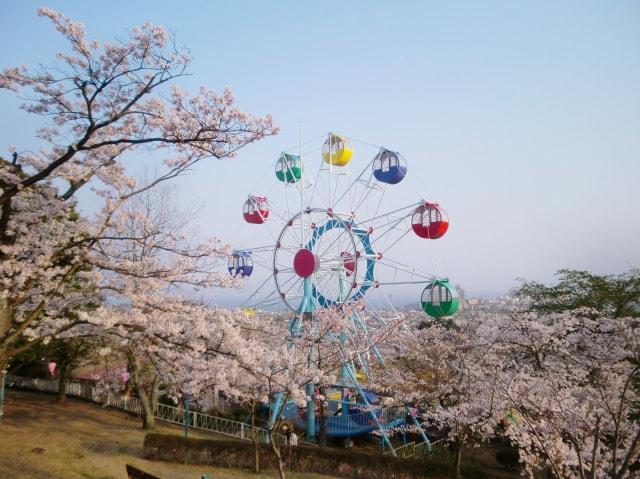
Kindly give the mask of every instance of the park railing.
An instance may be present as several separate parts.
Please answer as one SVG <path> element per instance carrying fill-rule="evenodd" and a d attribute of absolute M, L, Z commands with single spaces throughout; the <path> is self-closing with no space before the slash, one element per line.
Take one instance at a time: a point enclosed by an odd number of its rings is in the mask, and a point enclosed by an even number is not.
<path fill-rule="evenodd" d="M 249 424 L 195 411 L 189 411 L 185 418 L 185 408 L 164 404 L 158 404 L 155 411 L 155 419 L 175 424 L 246 440 L 254 439 L 260 443 L 268 443 L 268 430 L 258 427 L 253 427 Z M 65 384 L 66 395 L 78 397 L 109 407 L 140 415 L 144 413 L 142 405 L 138 398 L 126 395 L 118 395 L 101 391 L 92 383 L 83 381 L 70 381 Z M 370 412 L 363 412 L 344 416 L 329 417 L 329 430 L 335 434 L 348 432 L 354 434 L 360 430 L 372 429 Z M 7 386 L 50 393 L 58 393 L 58 380 L 32 378 L 8 375 Z M 431 442 L 427 441 L 420 443 L 413 442 L 394 449 L 399 458 L 423 458 L 431 452 L 431 447 L 440 441 Z M 380 423 L 387 427 L 393 427 L 403 421 L 406 413 L 405 408 L 385 408 L 377 411 L 376 415 Z M 286 437 L 274 433 L 275 440 L 282 445 L 286 442 Z"/>
<path fill-rule="evenodd" d="M 252 438 L 261 443 L 268 443 L 268 430 L 241 422 L 193 411 L 186 412 L 184 408 L 163 404 L 158 404 L 154 416 L 158 420 L 246 440 L 251 440 Z M 78 397 L 100 404 L 106 407 L 111 407 L 131 413 L 140 415 L 144 413 L 141 402 L 137 397 L 101 392 L 92 384 L 87 382 L 71 381 L 65 384 L 66 395 Z M 59 384 L 57 380 L 32 378 L 8 375 L 7 380 L 7 386 L 12 387 L 50 393 L 58 393 Z M 284 444 L 286 437 L 275 433 L 273 436 L 278 443 Z"/>
<path fill-rule="evenodd" d="M 163 404 L 159 404 L 155 415 L 157 419 L 181 425 L 187 425 L 191 428 L 209 431 L 213 431 L 219 434 L 246 439 L 251 439 L 253 436 L 257 442 L 264 443 L 268 442 L 268 431 L 262 428 L 254 427 L 246 423 L 210 415 L 195 411 L 187 411 L 183 408 Z M 284 443 L 285 437 L 274 433 L 274 436 L 279 443 Z"/>
<path fill-rule="evenodd" d="M 437 444 L 444 440 L 440 439 L 432 442 L 430 441 L 426 441 L 418 443 L 414 442 L 410 442 L 402 446 L 396 447 L 395 451 L 398 457 L 405 458 L 409 458 L 422 459 L 433 453 L 433 447 Z"/>

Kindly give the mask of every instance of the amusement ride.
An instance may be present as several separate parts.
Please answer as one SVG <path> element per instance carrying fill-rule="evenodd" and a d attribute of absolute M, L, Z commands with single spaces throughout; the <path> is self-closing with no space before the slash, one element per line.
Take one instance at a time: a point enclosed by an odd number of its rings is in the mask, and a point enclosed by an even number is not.
<path fill-rule="evenodd" d="M 229 274 L 250 279 L 257 266 L 266 271 L 266 278 L 255 287 L 243 306 L 251 312 L 288 312 L 290 335 L 313 323 L 314 312 L 322 308 L 337 307 L 358 301 L 364 306 L 362 312 L 350 312 L 353 327 L 360 333 L 370 334 L 399 316 L 385 290 L 396 285 L 422 290 L 420 301 L 424 313 L 436 319 L 454 314 L 459 306 L 458 296 L 452 283 L 447 279 L 393 259 L 393 251 L 409 234 L 427 242 L 441 238 L 449 229 L 449 219 L 444 209 L 436 202 L 419 199 L 409 204 L 386 207 L 386 200 L 397 186 L 407 180 L 408 166 L 404 157 L 398 152 L 333 133 L 328 133 L 281 153 L 246 199 L 243 208 L 243 220 L 252 227 L 252 237 L 266 238 L 266 245 L 242 248 L 233 252 L 228 264 Z M 328 436 L 349 437 L 378 431 L 383 441 L 394 453 L 386 431 L 407 421 L 407 412 L 383 408 L 377 395 L 363 388 L 372 360 L 384 362 L 381 353 L 372 345 L 372 353 L 355 361 L 343 361 L 339 382 L 329 396 Z M 314 402 L 310 400 L 306 409 L 298 409 L 295 404 L 277 405 L 288 419 L 306 430 L 308 441 L 316 436 L 318 428 Z M 358 162 L 353 146 L 355 142 L 371 152 L 361 170 L 351 171 Z M 262 187 L 267 177 L 271 177 L 271 188 Z M 309 396 L 313 395 L 315 385 L 308 385 Z M 317 169 L 306 168 L 317 160 Z M 415 412 L 409 416 L 417 424 Z"/>

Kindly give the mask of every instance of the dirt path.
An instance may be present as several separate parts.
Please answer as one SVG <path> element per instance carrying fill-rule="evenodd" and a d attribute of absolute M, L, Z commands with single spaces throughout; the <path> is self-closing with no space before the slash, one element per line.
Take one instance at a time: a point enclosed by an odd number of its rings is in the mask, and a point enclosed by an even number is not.
<path fill-rule="evenodd" d="M 26 479 L 37 478 L 70 479 L 81 478 L 126 479 L 125 464 L 130 464 L 164 479 L 200 479 L 204 473 L 213 478 L 245 479 L 274 478 L 276 474 L 255 475 L 247 471 L 151 462 L 143 458 L 142 445 L 146 432 L 141 429 L 139 420 L 124 413 L 79 400 L 69 399 L 66 405 L 58 405 L 50 395 L 17 391 L 8 391 L 5 404 L 5 419 L 0 424 L 0 479 Z M 177 426 L 159 424 L 158 432 L 181 433 L 182 429 Z M 311 479 L 323 477 L 311 475 L 291 475 L 300 478 Z M 194 437 L 216 437 L 206 433 L 194 433 Z"/>

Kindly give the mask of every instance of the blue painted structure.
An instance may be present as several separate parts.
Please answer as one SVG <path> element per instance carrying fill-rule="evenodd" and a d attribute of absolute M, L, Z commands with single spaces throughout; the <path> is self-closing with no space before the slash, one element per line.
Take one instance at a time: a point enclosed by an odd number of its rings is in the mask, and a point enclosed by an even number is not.
<path fill-rule="evenodd" d="M 327 423 L 327 435 L 331 437 L 353 437 L 379 431 L 383 445 L 387 445 L 395 457 L 395 452 L 387 434 L 386 430 L 406 423 L 405 407 L 384 408 L 379 405 L 379 397 L 370 391 L 365 391 L 359 384 L 354 363 L 348 360 L 342 364 L 341 383 L 338 387 L 340 400 L 328 400 Z M 362 257 L 364 269 L 363 279 L 359 284 L 348 290 L 346 274 L 340 278 L 340 295 L 336 299 L 324 297 L 313 283 L 310 275 L 303 278 L 303 299 L 297 308 L 297 314 L 289 323 L 289 333 L 291 338 L 297 337 L 303 327 L 303 323 L 313 325 L 313 314 L 317 309 L 340 305 L 346 301 L 355 301 L 361 299 L 374 282 L 374 273 L 376 253 L 370 242 L 370 230 L 357 227 L 353 220 L 344 220 L 334 216 L 328 211 L 330 219 L 314 229 L 309 240 L 304 246 L 304 250 L 313 251 L 322 235 L 331 230 L 341 228 L 352 233 Z M 314 440 L 320 427 L 320 419 L 315 410 L 316 402 L 311 398 L 304 408 L 299 408 L 297 404 L 290 401 L 285 404 L 283 392 L 275 395 L 270 406 L 269 427 L 273 427 L 278 417 L 284 417 L 300 428 L 306 430 L 308 442 Z M 360 328 L 366 333 L 366 325 L 355 310 L 350 314 L 350 318 L 356 328 Z M 315 384 L 306 384 L 307 397 L 314 398 Z M 368 374 L 368 365 L 364 357 L 357 358 L 364 373 Z M 350 396 L 345 390 L 357 392 L 358 402 L 351 401 Z M 374 345 L 373 352 L 379 360 L 384 362 L 380 353 Z M 345 339 L 339 334 L 334 339 L 340 343 Z"/>
<path fill-rule="evenodd" d="M 312 251 L 319 238 L 326 232 L 335 228 L 350 228 L 352 233 L 358 238 L 361 244 L 363 253 L 372 256 L 376 254 L 371 244 L 369 236 L 369 231 L 361 228 L 357 228 L 353 221 L 348 222 L 334 218 L 328 221 L 314 230 L 309 241 L 304 248 Z M 366 259 L 366 267 L 363 284 L 360 285 L 358 290 L 351 296 L 350 301 L 356 301 L 361 299 L 374 282 L 374 274 L 375 260 L 370 257 Z M 317 302 L 320 307 L 328 307 L 336 305 L 336 301 L 325 298 L 312 284 L 311 295 Z"/>
<path fill-rule="evenodd" d="M 405 407 L 385 408 L 373 406 L 371 410 L 367 410 L 367 406 L 362 403 L 348 402 L 348 410 L 343 415 L 343 401 L 328 400 L 327 435 L 331 437 L 352 437 L 367 434 L 382 428 L 386 429 L 405 424 L 406 412 Z M 282 409 L 282 415 L 296 426 L 305 430 L 308 426 L 307 410 L 298 408 L 294 402 L 290 402 Z M 314 417 L 315 425 L 315 432 L 320 430 L 320 419 L 316 413 Z"/>

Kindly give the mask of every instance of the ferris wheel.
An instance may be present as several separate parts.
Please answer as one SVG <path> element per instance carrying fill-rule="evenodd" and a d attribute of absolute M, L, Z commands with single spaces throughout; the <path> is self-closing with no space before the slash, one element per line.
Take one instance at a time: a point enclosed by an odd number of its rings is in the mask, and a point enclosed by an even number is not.
<path fill-rule="evenodd" d="M 459 308 L 459 299 L 455 289 L 448 279 L 394 259 L 394 252 L 409 235 L 415 235 L 421 241 L 438 240 L 448 231 L 449 220 L 445 210 L 436 202 L 419 199 L 408 204 L 400 204 L 391 200 L 396 186 L 406 180 L 408 172 L 406 159 L 398 152 L 333 133 L 328 133 L 280 154 L 263 178 L 249 194 L 243 206 L 243 221 L 252 228 L 251 237 L 264 239 L 262 246 L 248 246 L 234 252 L 228 263 L 229 274 L 249 279 L 258 267 L 266 271 L 268 277 L 255 287 L 243 306 L 254 310 L 277 311 L 285 309 L 295 314 L 310 313 L 319 309 L 361 300 L 372 317 L 384 322 L 395 309 L 386 290 L 400 284 L 414 289 L 424 311 L 435 318 L 451 315 Z M 353 142 L 362 146 L 364 162 L 352 147 Z M 317 168 L 308 167 L 317 162 Z"/>
<path fill-rule="evenodd" d="M 399 152 L 330 133 L 282 153 L 248 196 L 243 207 L 244 223 L 251 227 L 252 238 L 264 238 L 263 246 L 248 246 L 233 253 L 228 264 L 229 273 L 250 280 L 258 265 L 266 272 L 266 278 L 257 284 L 243 306 L 256 315 L 261 311 L 289 311 L 289 332 L 294 338 L 307 321 L 313 321 L 315 310 L 359 302 L 365 307 L 348 313 L 352 326 L 369 341 L 374 331 L 399 318 L 388 291 L 397 285 L 414 291 L 425 312 L 435 318 L 453 315 L 459 307 L 458 295 L 449 280 L 394 259 L 394 253 L 401 249 L 401 242 L 414 236 L 414 240 L 427 242 L 441 238 L 448 230 L 449 218 L 439 203 L 418 199 L 408 204 L 395 201 L 393 193 L 406 179 L 408 172 L 406 159 Z M 359 384 L 370 375 L 371 353 L 384 365 L 382 354 L 371 341 L 367 352 L 354 358 L 342 358 L 340 380 L 329 397 L 328 405 L 331 416 L 327 434 L 340 437 L 363 434 L 377 430 L 395 456 L 394 451 L 386 431 L 405 422 L 405 413 L 395 414 L 373 405 L 368 398 L 372 394 Z M 317 430 L 314 401 L 309 399 L 304 414 L 293 404 L 286 405 L 283 414 L 300 427 L 306 427 L 307 438 L 314 438 Z M 347 398 L 350 386 L 356 390 L 362 404 L 354 406 Z M 352 143 L 359 143 L 364 153 L 361 157 L 354 152 Z M 307 384 L 307 393 L 310 398 L 314 395 L 314 384 Z M 276 399 L 274 411 L 282 399 L 281 393 Z M 316 160 L 317 169 L 306 167 Z M 361 168 L 352 175 L 352 168 L 357 165 Z M 424 441 L 429 441 L 420 428 Z"/>

